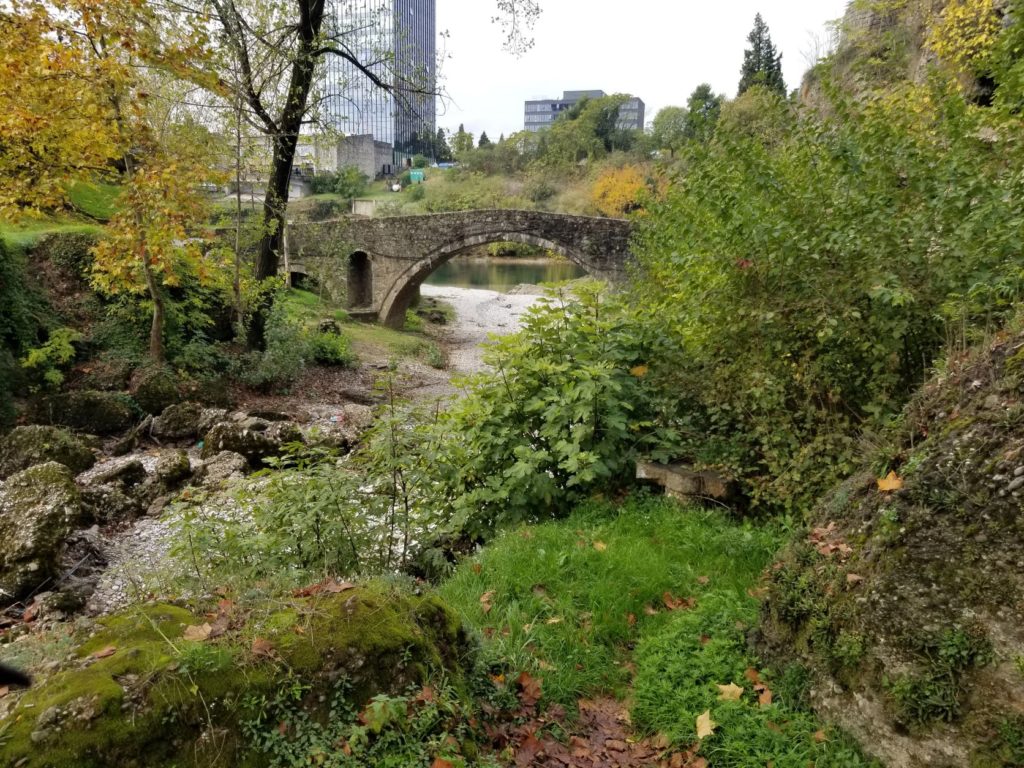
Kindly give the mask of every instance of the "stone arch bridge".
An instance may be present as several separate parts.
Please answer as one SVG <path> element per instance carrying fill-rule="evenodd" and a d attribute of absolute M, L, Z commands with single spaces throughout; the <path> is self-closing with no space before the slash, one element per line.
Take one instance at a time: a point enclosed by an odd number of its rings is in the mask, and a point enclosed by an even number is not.
<path fill-rule="evenodd" d="M 404 322 L 405 314 L 421 285 L 430 274 L 459 253 L 475 246 L 497 242 L 517 242 L 545 248 L 566 257 L 595 277 L 612 281 L 623 281 L 630 258 L 631 221 L 520 210 L 479 210 L 415 216 L 380 218 L 347 217 L 331 221 L 294 223 L 289 227 L 289 247 L 294 264 L 317 258 L 331 258 L 347 263 L 348 301 L 352 314 L 399 328 Z"/>

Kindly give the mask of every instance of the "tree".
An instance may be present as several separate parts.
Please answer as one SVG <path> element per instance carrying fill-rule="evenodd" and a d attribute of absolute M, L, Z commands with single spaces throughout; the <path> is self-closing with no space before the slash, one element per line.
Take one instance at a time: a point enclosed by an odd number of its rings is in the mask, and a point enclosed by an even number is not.
<path fill-rule="evenodd" d="M 492 143 L 486 133 L 486 131 L 483 131 L 480 136 L 478 143 L 478 148 L 483 148 L 491 145 Z"/>
<path fill-rule="evenodd" d="M 681 107 L 669 106 L 660 110 L 653 120 L 653 139 L 657 148 L 669 150 L 671 156 L 685 144 L 688 121 L 687 110 Z"/>
<path fill-rule="evenodd" d="M 703 143 L 711 139 L 720 116 L 724 96 L 714 94 L 710 85 L 705 82 L 696 88 L 687 101 L 687 113 L 688 117 L 684 132 L 687 139 Z"/>
<path fill-rule="evenodd" d="M 451 162 L 453 158 L 452 152 L 445 132 L 443 128 L 439 127 L 436 136 L 433 151 L 435 161 L 439 163 L 446 162 Z"/>
<path fill-rule="evenodd" d="M 472 133 L 468 133 L 465 129 L 464 124 L 460 124 L 458 130 L 452 138 L 451 144 L 454 155 L 458 158 L 459 156 L 469 152 L 474 148 L 474 138 Z"/>
<path fill-rule="evenodd" d="M 754 85 L 761 85 L 785 97 L 786 89 L 781 64 L 782 55 L 778 53 L 771 39 L 768 28 L 759 12 L 755 18 L 753 29 L 748 36 L 749 48 L 745 50 L 738 95 L 742 95 L 747 90 Z"/>
<path fill-rule="evenodd" d="M 644 175 L 638 167 L 631 165 L 620 168 L 608 170 L 597 179 L 592 190 L 591 197 L 595 208 L 603 215 L 613 217 L 622 217 L 641 208 L 641 202 L 648 189 Z"/>
<path fill-rule="evenodd" d="M 0 137 L 0 217 L 14 218 L 26 211 L 60 207 L 68 200 L 66 192 L 71 181 L 93 174 L 106 173 L 121 155 L 108 100 L 100 85 L 122 70 L 119 61 L 96 58 L 84 37 L 57 33 L 71 23 L 60 24 L 42 2 L 13 2 L 10 12 L 0 12 Z"/>
<path fill-rule="evenodd" d="M 503 144 L 505 142 L 505 138 L 504 133 L 500 134 L 498 142 L 499 144 Z"/>

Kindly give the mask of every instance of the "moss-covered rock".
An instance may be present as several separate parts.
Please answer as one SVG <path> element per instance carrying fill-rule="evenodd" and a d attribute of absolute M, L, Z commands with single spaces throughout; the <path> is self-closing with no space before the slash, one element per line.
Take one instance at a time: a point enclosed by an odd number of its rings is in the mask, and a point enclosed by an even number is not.
<path fill-rule="evenodd" d="M 787 550 L 773 571 L 763 625 L 768 652 L 783 664 L 795 660 L 814 670 L 814 705 L 857 737 L 889 766 L 978 766 L 1023 764 L 997 755 L 1016 754 L 1015 760 L 1024 760 L 1024 728 L 1015 725 L 1024 709 L 1024 359 L 1024 335 L 1002 338 L 928 384 L 911 404 L 880 455 L 826 498 L 814 512 L 811 533 Z M 898 473 L 890 491 L 877 481 L 891 471 Z"/>
<path fill-rule="evenodd" d="M 101 630 L 78 647 L 77 662 L 26 693 L 5 722 L 7 740 L 0 748 L 0 763 L 34 768 L 169 767 L 201 766 L 208 768 L 249 765 L 242 724 L 256 718 L 259 698 L 270 698 L 283 686 L 300 685 L 309 690 L 302 705 L 316 718 L 325 717 L 332 695 L 343 683 L 357 706 L 379 693 L 397 693 L 441 670 L 457 681 L 469 648 L 455 616 L 434 598 L 413 597 L 378 584 L 346 591 L 284 602 L 271 614 L 231 610 L 225 615 L 226 634 L 203 641 L 184 640 L 185 628 L 206 625 L 210 620 L 177 607 L 149 604 L 103 620 Z"/>
<path fill-rule="evenodd" d="M 162 414 L 167 408 L 180 400 L 177 378 L 172 371 L 161 367 L 151 367 L 136 372 L 132 385 L 131 393 L 136 403 L 147 413 L 154 415 Z"/>
<path fill-rule="evenodd" d="M 19 426 L 0 440 L 0 479 L 33 466 L 52 461 L 62 464 L 76 474 L 86 470 L 94 465 L 95 457 L 91 449 L 67 431 L 54 427 L 39 425 Z"/>
<path fill-rule="evenodd" d="M 173 488 L 188 479 L 192 473 L 191 464 L 188 454 L 182 450 L 177 450 L 162 455 L 157 462 L 155 469 L 155 478 L 167 488 Z"/>
<path fill-rule="evenodd" d="M 77 391 L 55 395 L 38 400 L 32 407 L 31 414 L 33 421 L 45 424 L 63 426 L 77 431 L 98 435 L 111 435 L 128 429 L 136 420 L 136 411 L 130 398 L 115 393 L 92 391 Z"/>
<path fill-rule="evenodd" d="M 10 477 L 0 488 L 0 589 L 5 598 L 20 598 L 56 575 L 62 548 L 65 540 L 80 520 L 82 514 L 80 497 L 70 470 L 62 464 L 51 462 L 34 466 Z"/>
<path fill-rule="evenodd" d="M 191 439 L 198 436 L 203 413 L 203 406 L 194 402 L 184 402 L 168 406 L 152 423 L 152 434 L 156 437 L 163 440 L 172 440 Z"/>
<path fill-rule="evenodd" d="M 214 456 L 224 451 L 229 451 L 244 456 L 253 468 L 262 468 L 262 460 L 268 457 L 280 455 L 288 444 L 302 441 L 302 434 L 298 427 L 289 422 L 271 422 L 258 418 L 248 418 L 241 421 L 227 421 L 216 424 L 205 436 L 202 454 L 203 459 Z"/>

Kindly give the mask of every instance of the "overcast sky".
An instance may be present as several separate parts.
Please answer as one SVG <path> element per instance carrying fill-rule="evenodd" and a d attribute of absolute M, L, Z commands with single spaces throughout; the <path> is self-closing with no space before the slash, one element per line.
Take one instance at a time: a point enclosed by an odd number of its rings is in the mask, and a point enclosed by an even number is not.
<path fill-rule="evenodd" d="M 808 65 L 805 54 L 814 48 L 813 39 L 827 39 L 826 23 L 842 16 L 848 0 L 554 0 L 539 0 L 544 10 L 534 29 L 535 47 L 519 60 L 503 51 L 501 28 L 490 20 L 495 14 L 495 0 L 437 0 L 437 26 L 451 34 L 444 44 L 450 57 L 443 65 L 444 86 L 451 98 L 446 105 L 438 104 L 438 126 L 454 130 L 462 122 L 476 137 L 484 129 L 492 139 L 523 129 L 523 101 L 530 99 L 559 97 L 564 90 L 600 89 L 608 93 L 631 93 L 645 100 L 648 123 L 664 105 L 682 105 L 697 84 L 709 81 L 717 92 L 735 96 L 744 49 L 756 12 L 761 12 L 782 55 L 787 87 L 795 89 Z"/>

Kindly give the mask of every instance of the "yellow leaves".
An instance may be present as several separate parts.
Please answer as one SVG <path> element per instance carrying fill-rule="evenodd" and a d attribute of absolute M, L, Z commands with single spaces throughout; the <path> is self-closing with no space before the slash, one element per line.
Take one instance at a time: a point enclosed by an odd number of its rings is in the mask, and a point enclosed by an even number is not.
<path fill-rule="evenodd" d="M 712 720 L 710 710 L 707 710 L 696 718 L 696 731 L 698 740 L 702 740 L 712 735 L 717 727 L 718 724 Z"/>
<path fill-rule="evenodd" d="M 881 492 L 885 493 L 897 491 L 902 489 L 904 485 L 903 481 L 894 470 L 885 478 L 877 480 L 878 490 Z"/>
<path fill-rule="evenodd" d="M 1001 28 L 1000 19 L 994 0 L 954 0 L 947 4 L 939 22 L 934 25 L 929 40 L 929 45 L 942 61 L 969 74 L 984 71 L 992 55 Z"/>
<path fill-rule="evenodd" d="M 601 541 L 595 541 L 593 544 L 593 548 L 598 552 L 605 552 L 609 546 L 607 544 Z"/>
<path fill-rule="evenodd" d="M 640 379 L 646 377 L 649 371 L 649 366 L 645 365 L 639 365 L 630 369 L 630 374 L 634 377 Z"/>
<path fill-rule="evenodd" d="M 187 626 L 183 634 L 183 640 L 194 642 L 199 642 L 207 640 L 210 636 L 212 632 L 212 627 L 208 622 L 201 625 Z"/>
<path fill-rule="evenodd" d="M 740 700 L 744 690 L 742 687 L 738 686 L 733 683 L 729 683 L 728 685 L 717 685 L 719 692 L 719 699 L 725 701 L 738 701 Z"/>
<path fill-rule="evenodd" d="M 591 195 L 593 205 L 602 215 L 618 217 L 637 210 L 641 208 L 641 201 L 648 191 L 648 186 L 644 175 L 637 166 L 628 165 L 621 168 L 606 171 L 595 182 Z"/>

